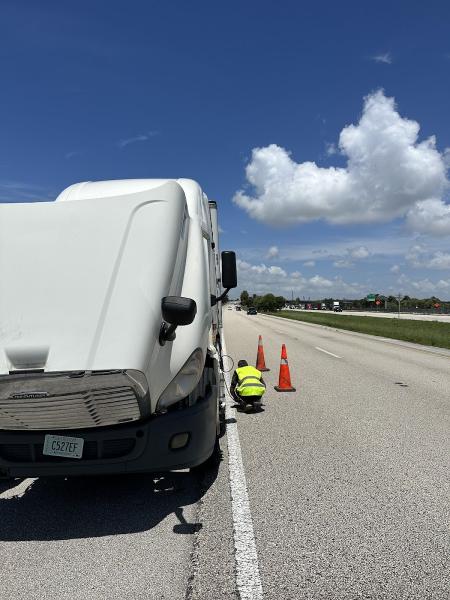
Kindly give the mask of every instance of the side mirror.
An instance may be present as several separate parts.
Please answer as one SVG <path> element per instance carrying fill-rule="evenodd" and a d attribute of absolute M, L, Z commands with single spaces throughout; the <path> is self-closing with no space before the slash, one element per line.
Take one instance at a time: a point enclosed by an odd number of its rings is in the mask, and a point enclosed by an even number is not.
<path fill-rule="evenodd" d="M 236 257 L 235 252 L 231 251 L 223 251 L 221 255 L 222 261 L 222 287 L 228 290 L 237 286 L 237 280 Z"/>
<path fill-rule="evenodd" d="M 174 296 L 163 297 L 161 304 L 162 314 L 164 320 L 160 329 L 159 342 L 162 347 L 166 341 L 172 341 L 176 338 L 175 331 L 178 326 L 183 326 L 191 324 L 196 316 L 197 308 L 196 303 L 194 299 Z"/>
<path fill-rule="evenodd" d="M 197 310 L 196 302 L 190 298 L 171 296 L 162 298 L 161 306 L 163 318 L 170 324 L 178 326 L 188 325 L 192 323 L 195 317 Z"/>
<path fill-rule="evenodd" d="M 237 287 L 237 279 L 236 256 L 234 251 L 223 251 L 221 255 L 222 260 L 221 271 L 221 278 L 222 286 L 226 290 L 218 297 L 211 295 L 211 306 L 215 306 L 217 302 L 222 301 L 230 289 Z"/>

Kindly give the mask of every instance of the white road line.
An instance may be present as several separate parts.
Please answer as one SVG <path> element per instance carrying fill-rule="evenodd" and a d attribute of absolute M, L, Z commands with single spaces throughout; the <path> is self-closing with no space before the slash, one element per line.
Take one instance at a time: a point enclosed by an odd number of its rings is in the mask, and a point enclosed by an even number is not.
<path fill-rule="evenodd" d="M 314 347 L 318 350 L 336 358 L 341 359 L 342 357 L 328 351 L 324 349 L 319 347 Z"/>
<path fill-rule="evenodd" d="M 243 464 L 237 423 L 233 421 L 233 414 L 231 410 L 232 401 L 227 393 L 226 411 L 228 452 L 229 458 L 229 473 L 232 501 L 232 511 L 234 535 L 236 570 L 236 584 L 240 600 L 263 600 L 263 594 L 256 547 L 244 468 Z M 226 381 L 229 390 L 231 383 L 229 373 L 224 373 Z M 223 354 L 227 354 L 225 340 L 222 335 Z"/>
<path fill-rule="evenodd" d="M 16 486 L 5 491 L 0 494 L 0 499 L 5 499 L 7 500 L 15 498 L 21 498 L 27 491 L 33 485 L 37 478 L 27 478 L 20 483 Z"/>

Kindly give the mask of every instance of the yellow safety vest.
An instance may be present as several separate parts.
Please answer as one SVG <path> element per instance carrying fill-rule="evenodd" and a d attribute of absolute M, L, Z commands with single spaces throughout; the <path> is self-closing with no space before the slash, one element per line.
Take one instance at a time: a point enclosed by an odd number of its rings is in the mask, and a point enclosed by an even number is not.
<path fill-rule="evenodd" d="M 236 369 L 238 378 L 238 384 L 236 388 L 237 393 L 242 397 L 249 396 L 254 396 L 261 397 L 265 392 L 265 386 L 261 381 L 261 372 L 252 366 L 247 366 Z"/>

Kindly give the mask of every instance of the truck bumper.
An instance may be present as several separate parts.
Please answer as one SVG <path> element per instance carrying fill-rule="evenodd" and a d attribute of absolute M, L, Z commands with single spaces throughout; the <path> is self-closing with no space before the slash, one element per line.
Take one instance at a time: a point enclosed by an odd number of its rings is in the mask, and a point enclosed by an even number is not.
<path fill-rule="evenodd" d="M 217 407 L 217 395 L 213 389 L 207 397 L 199 401 L 192 407 L 156 416 L 144 422 L 138 422 L 121 426 L 81 430 L 17 432 L 7 431 L 0 431 L 0 477 L 33 477 L 99 475 L 120 473 L 159 472 L 197 466 L 209 458 L 213 451 L 216 439 Z M 84 439 L 83 457 L 79 460 L 42 455 L 45 434 L 67 435 Z M 189 437 L 185 447 L 171 450 L 171 441 L 174 436 L 181 433 L 187 433 Z"/>

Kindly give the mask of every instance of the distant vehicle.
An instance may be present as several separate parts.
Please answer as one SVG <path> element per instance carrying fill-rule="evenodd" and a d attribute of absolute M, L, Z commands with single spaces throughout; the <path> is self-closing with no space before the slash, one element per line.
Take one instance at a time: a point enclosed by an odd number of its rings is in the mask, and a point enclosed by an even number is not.
<path fill-rule="evenodd" d="M 340 305 L 339 301 L 334 301 L 333 304 L 333 311 L 336 312 L 342 312 L 342 309 Z"/>
<path fill-rule="evenodd" d="M 327 308 L 326 304 L 325 303 L 321 303 L 321 310 L 326 310 Z"/>
<path fill-rule="evenodd" d="M 240 306 L 236 306 L 235 310 L 236 308 L 236 311 L 241 311 L 241 307 Z"/>
<path fill-rule="evenodd" d="M 252 307 L 247 310 L 247 315 L 257 315 L 257 311 L 256 308 Z"/>
<path fill-rule="evenodd" d="M 232 310 L 233 310 L 232 306 L 228 306 L 228 308 L 227 309 L 231 311 Z"/>

